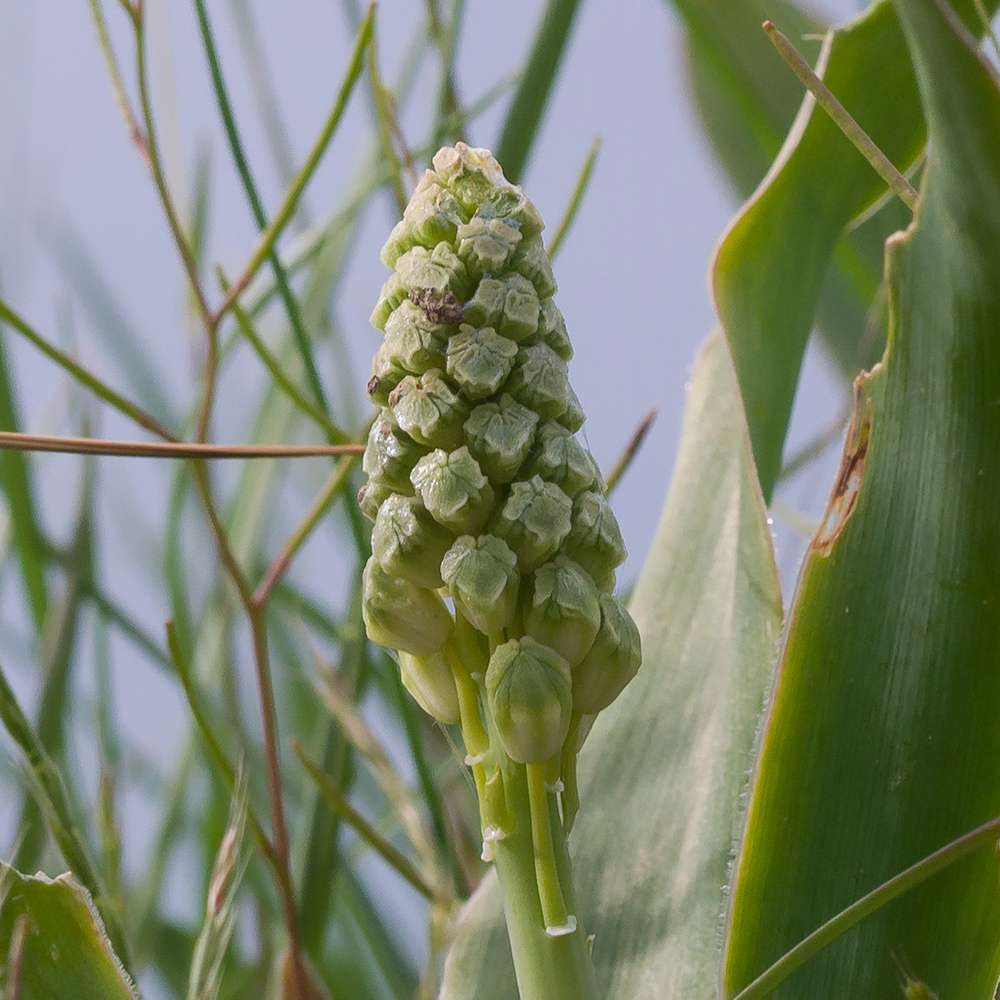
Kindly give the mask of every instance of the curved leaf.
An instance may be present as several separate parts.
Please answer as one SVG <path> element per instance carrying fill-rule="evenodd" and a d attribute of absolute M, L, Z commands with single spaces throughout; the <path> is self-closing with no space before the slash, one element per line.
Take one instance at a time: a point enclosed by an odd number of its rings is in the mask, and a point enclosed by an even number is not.
<path fill-rule="evenodd" d="M 898 8 L 912 51 L 930 130 L 931 150 L 915 224 L 887 252 L 891 341 L 884 364 L 859 386 L 858 405 L 838 485 L 803 572 L 761 754 L 735 884 L 725 960 L 725 988 L 734 993 L 819 924 L 892 875 L 1000 812 L 1000 783 L 989 764 L 1000 756 L 1000 518 L 1000 280 L 1000 90 L 969 35 L 930 0 L 900 0 Z M 782 998 L 899 1000 L 901 968 L 943 997 L 990 1000 L 1000 973 L 1000 865 L 995 851 L 979 851 L 872 916 L 788 979 L 772 996 Z"/>
<path fill-rule="evenodd" d="M 111 948 L 101 920 L 86 890 L 68 873 L 53 880 L 43 875 L 26 876 L 0 862 L 0 984 L 22 1000 L 51 1000 L 71 997 L 75 1000 L 137 1000 L 138 994 Z M 13 975 L 19 975 L 19 991 L 11 982 Z"/>
<path fill-rule="evenodd" d="M 689 998 L 716 994 L 719 916 L 754 734 L 769 682 L 781 617 L 780 593 L 770 537 L 728 354 L 721 336 L 710 339 L 695 368 L 678 461 L 658 532 L 630 606 L 642 634 L 645 664 L 617 702 L 597 719 L 581 757 L 582 810 L 571 839 L 575 873 L 586 926 L 594 935 L 593 954 L 600 988 L 611 998 Z M 446 967 L 443 1000 L 489 1000 L 517 996 L 495 878 L 489 877 L 466 908 Z"/>

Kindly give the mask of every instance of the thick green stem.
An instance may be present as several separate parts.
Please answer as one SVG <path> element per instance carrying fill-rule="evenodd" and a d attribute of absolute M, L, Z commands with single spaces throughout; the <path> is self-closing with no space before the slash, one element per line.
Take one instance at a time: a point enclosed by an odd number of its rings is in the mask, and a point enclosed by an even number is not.
<path fill-rule="evenodd" d="M 508 803 L 516 819 L 514 828 L 507 837 L 493 844 L 495 864 L 502 888 L 505 914 L 514 961 L 520 1000 L 597 1000 L 598 994 L 588 944 L 576 902 L 565 839 L 554 796 L 546 793 L 548 821 L 556 867 L 566 906 L 577 918 L 577 930 L 560 936 L 551 936 L 546 932 L 536 873 L 527 777 L 523 766 L 506 762 L 503 771 Z"/>

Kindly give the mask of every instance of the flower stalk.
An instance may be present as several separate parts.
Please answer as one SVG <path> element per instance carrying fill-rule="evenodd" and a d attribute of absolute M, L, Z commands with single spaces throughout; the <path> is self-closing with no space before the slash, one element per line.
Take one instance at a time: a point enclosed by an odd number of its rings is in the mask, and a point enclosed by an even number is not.
<path fill-rule="evenodd" d="M 398 650 L 402 680 L 423 708 L 443 724 L 459 723 L 479 802 L 484 860 L 496 862 L 521 1000 L 597 1000 L 594 976 L 565 841 L 579 806 L 575 772 L 582 717 L 595 715 L 613 701 L 640 666 L 638 631 L 614 592 L 615 571 L 627 555 L 596 462 L 576 435 L 585 417 L 567 376 L 572 348 L 554 298 L 556 283 L 541 238 L 542 220 L 521 189 L 507 182 L 491 153 L 459 145 L 439 151 L 382 250 L 382 261 L 392 269 L 371 320 L 385 335 L 373 363 L 367 394 L 380 409 L 367 445 L 361 508 L 374 522 L 371 559 L 365 571 L 364 614 L 369 638 Z"/>

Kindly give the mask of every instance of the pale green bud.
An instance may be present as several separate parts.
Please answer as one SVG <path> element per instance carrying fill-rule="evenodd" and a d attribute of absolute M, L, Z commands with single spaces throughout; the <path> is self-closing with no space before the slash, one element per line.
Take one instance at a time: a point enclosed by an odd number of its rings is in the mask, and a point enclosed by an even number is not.
<path fill-rule="evenodd" d="M 625 560 L 627 552 L 616 517 L 603 494 L 593 491 L 587 491 L 577 496 L 573 503 L 572 526 L 565 540 L 563 551 L 586 570 L 595 581 L 604 578 Z"/>
<path fill-rule="evenodd" d="M 516 271 L 529 279 L 532 283 L 539 297 L 544 298 L 553 296 L 558 288 L 552 269 L 550 261 L 540 237 L 522 241 L 512 256 L 511 265 Z"/>
<path fill-rule="evenodd" d="M 623 603 L 611 593 L 600 594 L 601 624 L 591 648 L 583 659 L 572 671 L 573 706 L 575 710 L 587 714 L 597 714 L 613 702 L 638 671 L 641 661 L 641 642 L 638 629 Z"/>
<path fill-rule="evenodd" d="M 365 485 L 361 487 L 357 495 L 357 501 L 362 514 L 372 521 L 376 519 L 378 510 L 387 498 L 396 492 L 391 487 L 378 480 L 369 480 Z"/>
<path fill-rule="evenodd" d="M 518 401 L 535 411 L 543 421 L 559 418 L 568 408 L 571 396 L 566 363 L 546 344 L 540 343 L 521 348 L 518 352 L 513 370 L 505 385 L 505 390 Z"/>
<path fill-rule="evenodd" d="M 469 414 L 467 404 L 457 395 L 440 370 L 431 369 L 418 378 L 411 376 L 404 377 L 389 396 L 388 402 L 398 426 L 417 442 L 432 447 L 449 449 L 457 446 L 463 439 L 462 427 Z"/>
<path fill-rule="evenodd" d="M 362 468 L 371 480 L 376 480 L 395 491 L 410 494 L 412 490 L 410 474 L 417 460 L 427 453 L 428 449 L 414 441 L 398 427 L 390 409 L 384 406 L 371 427 L 362 461 Z"/>
<path fill-rule="evenodd" d="M 386 406 L 390 394 L 408 373 L 384 342 L 376 352 L 373 358 L 370 378 L 366 386 L 367 394 L 372 401 Z"/>
<path fill-rule="evenodd" d="M 404 220 L 400 220 L 394 227 L 382 248 L 380 258 L 386 266 L 392 268 L 401 256 L 415 246 L 417 242 L 409 226 Z"/>
<path fill-rule="evenodd" d="M 554 302 L 553 298 L 546 298 L 541 303 L 537 336 L 551 347 L 567 363 L 573 358 L 573 349 L 571 344 L 563 315 Z"/>
<path fill-rule="evenodd" d="M 497 402 L 484 403 L 473 410 L 464 426 L 465 438 L 468 448 L 492 483 L 496 485 L 505 484 L 513 480 L 531 449 L 538 420 L 537 414 L 504 393 Z"/>
<path fill-rule="evenodd" d="M 491 531 L 505 540 L 518 557 L 519 567 L 522 573 L 530 572 L 554 555 L 570 531 L 573 502 L 557 485 L 543 481 L 537 474 L 529 480 L 512 483 L 508 497 L 492 522 Z"/>
<path fill-rule="evenodd" d="M 496 278 L 483 278 L 479 283 L 473 296 L 464 306 L 465 319 L 471 324 L 481 327 L 488 326 L 494 327 L 498 326 L 503 313 L 504 302 L 507 294 L 507 286 L 504 280 Z"/>
<path fill-rule="evenodd" d="M 492 535 L 486 534 L 477 537 L 466 535 L 459 537 L 442 559 L 440 570 L 458 611 L 480 632 L 488 636 L 495 636 L 510 624 L 516 612 L 520 577 L 517 567 L 517 558 L 504 541 Z"/>
<path fill-rule="evenodd" d="M 395 264 L 395 270 L 406 289 L 429 289 L 439 293 L 450 291 L 462 302 L 472 292 L 473 284 L 464 265 L 446 243 L 440 243 L 431 250 L 420 246 L 415 246 L 401 255 Z"/>
<path fill-rule="evenodd" d="M 492 513 L 495 493 L 466 446 L 452 452 L 437 449 L 417 462 L 411 474 L 411 482 L 434 519 L 457 534 L 477 533 Z"/>
<path fill-rule="evenodd" d="M 601 623 L 601 613 L 597 591 L 590 577 L 577 564 L 563 556 L 559 556 L 554 560 L 543 565 L 535 571 L 529 600 L 523 610 L 524 629 L 527 634 L 555 650 L 574 668 L 580 662 L 591 648 Z"/>
<path fill-rule="evenodd" d="M 404 686 L 425 712 L 437 721 L 445 725 L 457 724 L 460 719 L 459 701 L 454 676 L 446 659 L 440 652 L 425 656 L 416 656 L 402 651 L 398 653 L 401 679 Z"/>
<path fill-rule="evenodd" d="M 540 305 L 537 293 L 530 281 L 519 274 L 512 274 L 505 281 L 506 288 L 502 312 L 498 321 L 497 328 L 501 334 L 515 341 L 522 341 L 537 332 L 540 310 Z"/>
<path fill-rule="evenodd" d="M 408 299 L 402 302 L 391 314 L 386 322 L 383 348 L 391 352 L 398 364 L 411 374 L 420 375 L 430 369 L 444 367 L 446 347 L 452 328 L 431 322 L 420 307 Z"/>
<path fill-rule="evenodd" d="M 471 276 L 478 279 L 487 274 L 495 274 L 505 270 L 522 238 L 520 230 L 508 220 L 497 218 L 488 218 L 477 213 L 469 222 L 458 227 L 457 233 L 458 245 L 457 253 Z"/>
<path fill-rule="evenodd" d="M 464 324 L 458 333 L 449 340 L 447 347 L 447 373 L 458 385 L 461 393 L 469 400 L 477 401 L 491 396 L 497 391 L 509 374 L 518 349 L 514 342 L 498 334 L 490 327 L 479 329 Z"/>
<path fill-rule="evenodd" d="M 438 651 L 450 637 L 454 629 L 454 620 L 440 596 L 433 591 L 387 573 L 373 555 L 366 564 L 363 576 L 363 600 L 362 611 L 368 639 L 382 646 L 426 657 Z"/>
<path fill-rule="evenodd" d="M 427 171 L 415 190 L 404 212 L 403 222 L 411 231 L 413 239 L 421 245 L 432 248 L 440 242 L 453 243 L 459 226 L 466 222 L 466 215 L 454 195 L 441 185 L 431 171 Z M 386 265 L 392 268 L 394 261 Z"/>
<path fill-rule="evenodd" d="M 383 330 L 390 313 L 407 297 L 407 290 L 403 285 L 397 274 L 393 273 L 384 284 L 381 290 L 378 302 L 370 317 L 370 322 L 376 329 Z"/>
<path fill-rule="evenodd" d="M 566 409 L 555 419 L 573 433 L 577 432 L 583 425 L 586 419 L 582 406 L 576 393 L 567 381 Z"/>
<path fill-rule="evenodd" d="M 454 541 L 454 534 L 435 521 L 417 497 L 396 494 L 387 498 L 380 506 L 372 534 L 371 542 L 373 554 L 385 571 L 393 576 L 409 580 L 421 587 L 436 589 L 442 587 L 441 560 Z"/>
<path fill-rule="evenodd" d="M 571 432 L 557 422 L 551 421 L 539 426 L 534 446 L 522 472 L 523 476 L 539 475 L 547 481 L 556 483 L 569 496 L 574 499 L 581 491 L 602 489 L 603 479 L 595 461 L 590 453 Z"/>
<path fill-rule="evenodd" d="M 571 675 L 569 665 L 557 652 L 529 637 L 506 642 L 495 649 L 490 659 L 485 680 L 488 707 L 508 756 L 513 760 L 522 763 L 544 763 L 560 751 L 568 733 L 572 709 Z"/>

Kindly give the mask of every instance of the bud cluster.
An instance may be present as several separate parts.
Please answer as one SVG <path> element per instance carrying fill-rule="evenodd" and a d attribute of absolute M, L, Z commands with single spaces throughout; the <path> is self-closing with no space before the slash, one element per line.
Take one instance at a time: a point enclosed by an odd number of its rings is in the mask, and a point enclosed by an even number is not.
<path fill-rule="evenodd" d="M 426 710 L 445 724 L 460 721 L 463 674 L 474 681 L 482 719 L 472 720 L 499 738 L 508 759 L 525 764 L 549 763 L 563 750 L 574 717 L 596 714 L 612 702 L 639 668 L 638 630 L 614 592 L 615 571 L 627 554 L 596 463 L 576 434 L 585 418 L 567 377 L 572 350 L 562 315 L 553 300 L 556 284 L 541 238 L 542 222 L 533 204 L 505 178 L 492 154 L 460 144 L 438 152 L 381 253 L 391 271 L 371 319 L 385 337 L 373 361 L 368 394 L 380 409 L 372 426 L 362 466 L 368 477 L 359 497 L 362 509 L 374 522 L 371 557 L 364 576 L 364 616 L 370 639 L 399 651 L 404 683 Z"/>

